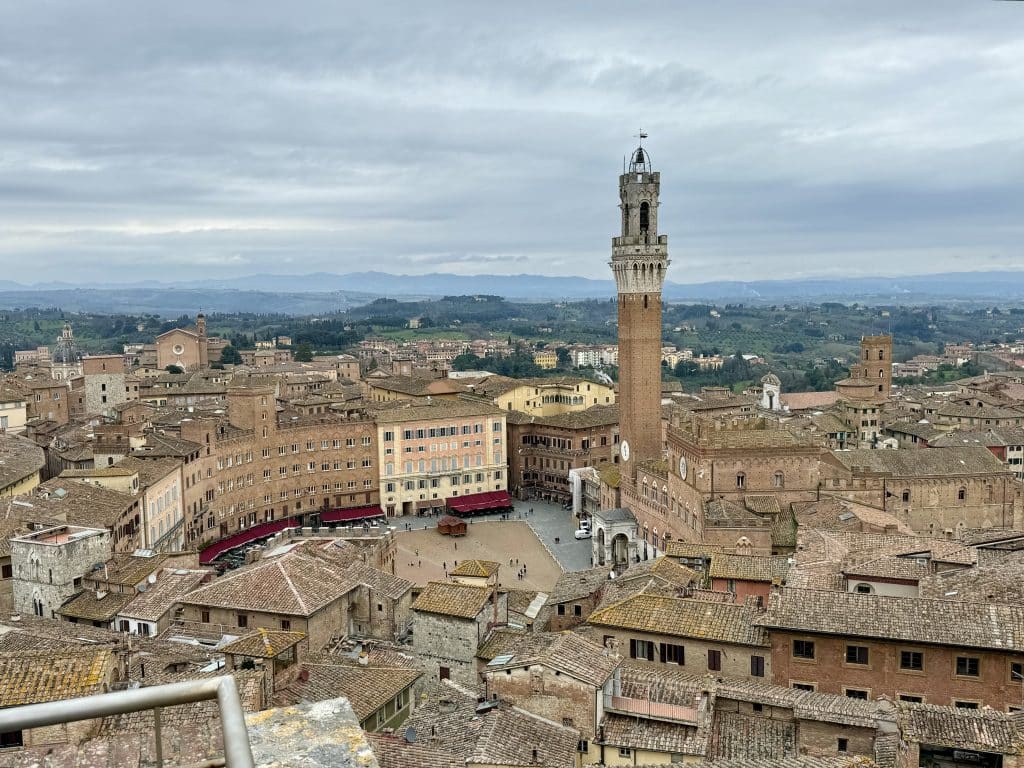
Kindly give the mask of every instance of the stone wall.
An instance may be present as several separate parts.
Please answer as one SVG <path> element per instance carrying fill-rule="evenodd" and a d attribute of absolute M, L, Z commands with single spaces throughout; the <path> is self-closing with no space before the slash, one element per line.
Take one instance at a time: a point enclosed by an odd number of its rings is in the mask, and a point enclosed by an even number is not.
<path fill-rule="evenodd" d="M 952 707 L 956 701 L 975 702 L 1003 711 L 1009 706 L 1019 706 L 1021 701 L 1021 682 L 1011 680 L 1010 663 L 1024 663 L 1024 654 L 939 646 L 923 646 L 904 643 L 804 634 L 773 630 L 771 634 L 772 646 L 772 683 L 790 688 L 794 683 L 813 684 L 817 691 L 842 695 L 849 689 L 866 690 L 871 700 L 883 695 L 896 700 L 902 695 L 921 696 L 925 703 Z M 956 671 L 957 656 L 978 657 L 980 675 L 976 677 L 957 676 Z M 903 650 L 923 652 L 923 671 L 900 670 L 900 654 Z M 815 659 L 793 658 L 792 645 L 794 639 L 811 640 L 815 643 Z M 846 663 L 846 645 L 867 646 L 869 664 L 859 665 Z"/>
<path fill-rule="evenodd" d="M 439 680 L 441 668 L 449 669 L 449 678 L 461 685 L 475 689 L 479 683 L 475 667 L 476 650 L 483 638 L 477 621 L 423 612 L 413 612 L 413 650 L 421 659 L 428 676 Z"/>
<path fill-rule="evenodd" d="M 15 611 L 31 615 L 37 612 L 37 600 L 42 606 L 42 615 L 47 618 L 54 618 L 58 609 L 69 598 L 81 590 L 81 579 L 91 571 L 95 564 L 107 562 L 111 552 L 111 538 L 109 532 L 103 531 L 77 539 L 57 544 L 42 543 L 40 534 L 11 541 L 11 560 L 14 578 L 13 591 Z"/>
<path fill-rule="evenodd" d="M 541 665 L 534 665 L 515 669 L 491 671 L 484 674 L 487 699 L 496 694 L 502 701 L 507 701 L 520 708 L 563 725 L 578 729 L 584 739 L 592 740 L 596 734 L 598 689 L 574 678 Z"/>

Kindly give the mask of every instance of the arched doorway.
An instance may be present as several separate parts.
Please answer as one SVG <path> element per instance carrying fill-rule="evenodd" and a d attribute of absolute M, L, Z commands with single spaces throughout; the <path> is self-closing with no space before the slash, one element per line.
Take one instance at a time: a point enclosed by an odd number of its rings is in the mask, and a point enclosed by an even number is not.
<path fill-rule="evenodd" d="M 616 570 L 624 570 L 628 565 L 628 537 L 624 534 L 620 533 L 615 535 L 612 540 L 611 550 L 612 563 Z"/>

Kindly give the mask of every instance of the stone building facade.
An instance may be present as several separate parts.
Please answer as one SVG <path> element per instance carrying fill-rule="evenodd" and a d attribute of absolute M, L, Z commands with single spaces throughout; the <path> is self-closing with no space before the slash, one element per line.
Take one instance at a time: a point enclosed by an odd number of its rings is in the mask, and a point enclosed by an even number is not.
<path fill-rule="evenodd" d="M 428 677 L 443 680 L 448 679 L 475 690 L 479 682 L 476 666 L 476 651 L 486 638 L 491 628 L 499 623 L 507 623 L 507 593 L 497 593 L 490 587 L 444 582 L 430 582 L 412 605 L 413 617 L 413 649 L 424 664 Z"/>
<path fill-rule="evenodd" d="M 618 459 L 619 426 L 617 406 L 596 406 L 583 411 L 548 417 L 533 417 L 517 412 L 508 413 L 509 453 L 509 491 L 518 498 L 539 497 L 562 503 L 573 501 L 570 471 Z"/>
<path fill-rule="evenodd" d="M 183 439 L 180 452 L 183 462 L 183 496 L 186 516 L 184 543 L 206 544 L 264 522 L 314 514 L 324 509 L 369 506 L 379 504 L 376 425 L 361 407 L 340 407 L 327 414 L 312 416 L 278 414 L 273 387 L 240 387 L 228 389 L 228 418 L 196 414 L 179 422 L 176 429 L 165 429 L 170 436 Z"/>
<path fill-rule="evenodd" d="M 75 526 L 63 525 L 13 538 L 10 543 L 13 574 L 13 590 L 15 611 L 47 618 L 56 618 L 57 612 L 65 601 L 81 590 L 83 578 L 98 564 L 106 562 L 111 552 L 111 537 L 109 531 Z"/>
<path fill-rule="evenodd" d="M 382 407 L 373 414 L 376 424 L 377 465 L 381 467 L 381 503 L 388 517 L 435 513 L 445 509 L 447 499 L 507 490 L 506 413 L 489 403 L 470 400 L 422 402 L 407 400 Z"/>
<path fill-rule="evenodd" d="M 912 451 L 863 449 L 836 452 L 822 463 L 821 491 L 825 493 L 870 505 L 894 515 L 918 533 L 950 537 L 967 528 L 1018 527 L 1021 505 L 1021 486 L 1011 468 L 1005 466 L 983 446 L 961 446 Z"/>
<path fill-rule="evenodd" d="M 772 597 L 767 613 L 759 622 L 771 636 L 772 680 L 777 685 L 843 695 L 851 698 L 876 699 L 882 696 L 895 700 L 971 708 L 987 706 L 1003 711 L 1021 706 L 1021 684 L 1024 679 L 1024 650 L 1013 628 L 1019 626 L 1024 614 L 1019 606 L 974 603 L 787 588 Z"/>
<path fill-rule="evenodd" d="M 134 382 L 134 393 L 125 369 L 123 355 L 97 355 L 85 357 L 82 362 L 84 380 L 85 409 L 88 414 L 109 416 L 114 413 L 114 407 L 130 400 L 138 398 L 138 383 Z"/>
<path fill-rule="evenodd" d="M 756 612 L 748 606 L 725 603 L 715 603 L 651 594 L 639 593 L 593 612 L 588 621 L 590 636 L 623 656 L 657 668 L 678 670 L 693 674 L 711 673 L 727 677 L 772 680 L 772 649 L 767 632 L 755 624 Z"/>

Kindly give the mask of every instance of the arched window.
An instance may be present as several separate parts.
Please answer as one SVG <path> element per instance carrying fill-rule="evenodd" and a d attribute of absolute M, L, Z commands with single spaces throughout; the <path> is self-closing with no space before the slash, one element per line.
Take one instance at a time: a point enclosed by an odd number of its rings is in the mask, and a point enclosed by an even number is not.
<path fill-rule="evenodd" d="M 782 471 L 776 471 L 773 476 L 773 487 L 778 488 L 784 488 L 784 475 Z"/>
<path fill-rule="evenodd" d="M 646 310 L 648 307 L 648 296 L 645 294 L 643 298 L 643 305 Z"/>
<path fill-rule="evenodd" d="M 639 216 L 639 225 L 641 232 L 646 232 L 649 227 L 649 202 L 641 202 Z"/>
<path fill-rule="evenodd" d="M 967 491 L 965 487 L 960 487 L 958 490 L 958 500 L 965 502 L 966 498 Z"/>
<path fill-rule="evenodd" d="M 904 503 L 909 503 L 910 499 L 911 493 L 909 489 L 904 489 L 901 494 L 901 498 Z"/>
<path fill-rule="evenodd" d="M 878 357 L 879 361 L 884 360 L 884 350 L 879 350 L 878 353 Z"/>
<path fill-rule="evenodd" d="M 867 360 L 869 359 L 869 352 L 870 351 L 866 350 L 864 352 L 864 359 Z"/>
<path fill-rule="evenodd" d="M 736 487 L 740 489 L 745 488 L 745 474 L 741 472 L 736 475 Z"/>

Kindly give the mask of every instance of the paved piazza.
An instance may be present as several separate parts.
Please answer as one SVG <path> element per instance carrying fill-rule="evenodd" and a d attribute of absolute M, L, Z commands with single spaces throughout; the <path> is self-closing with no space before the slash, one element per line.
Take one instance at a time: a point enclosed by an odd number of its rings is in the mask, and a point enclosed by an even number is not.
<path fill-rule="evenodd" d="M 506 521 L 495 515 L 467 518 L 468 531 L 465 537 L 442 536 L 436 530 L 437 518 L 399 518 L 392 521 L 397 528 L 398 553 L 395 573 L 419 585 L 444 578 L 444 565 L 451 569 L 455 562 L 473 558 L 498 561 L 502 566 L 499 575 L 502 586 L 549 591 L 563 570 L 579 570 L 590 566 L 590 541 L 573 539 L 575 524 L 571 513 L 556 505 L 539 502 L 516 502 L 515 510 Z M 524 579 L 518 580 L 516 573 L 524 563 L 528 569 Z"/>

